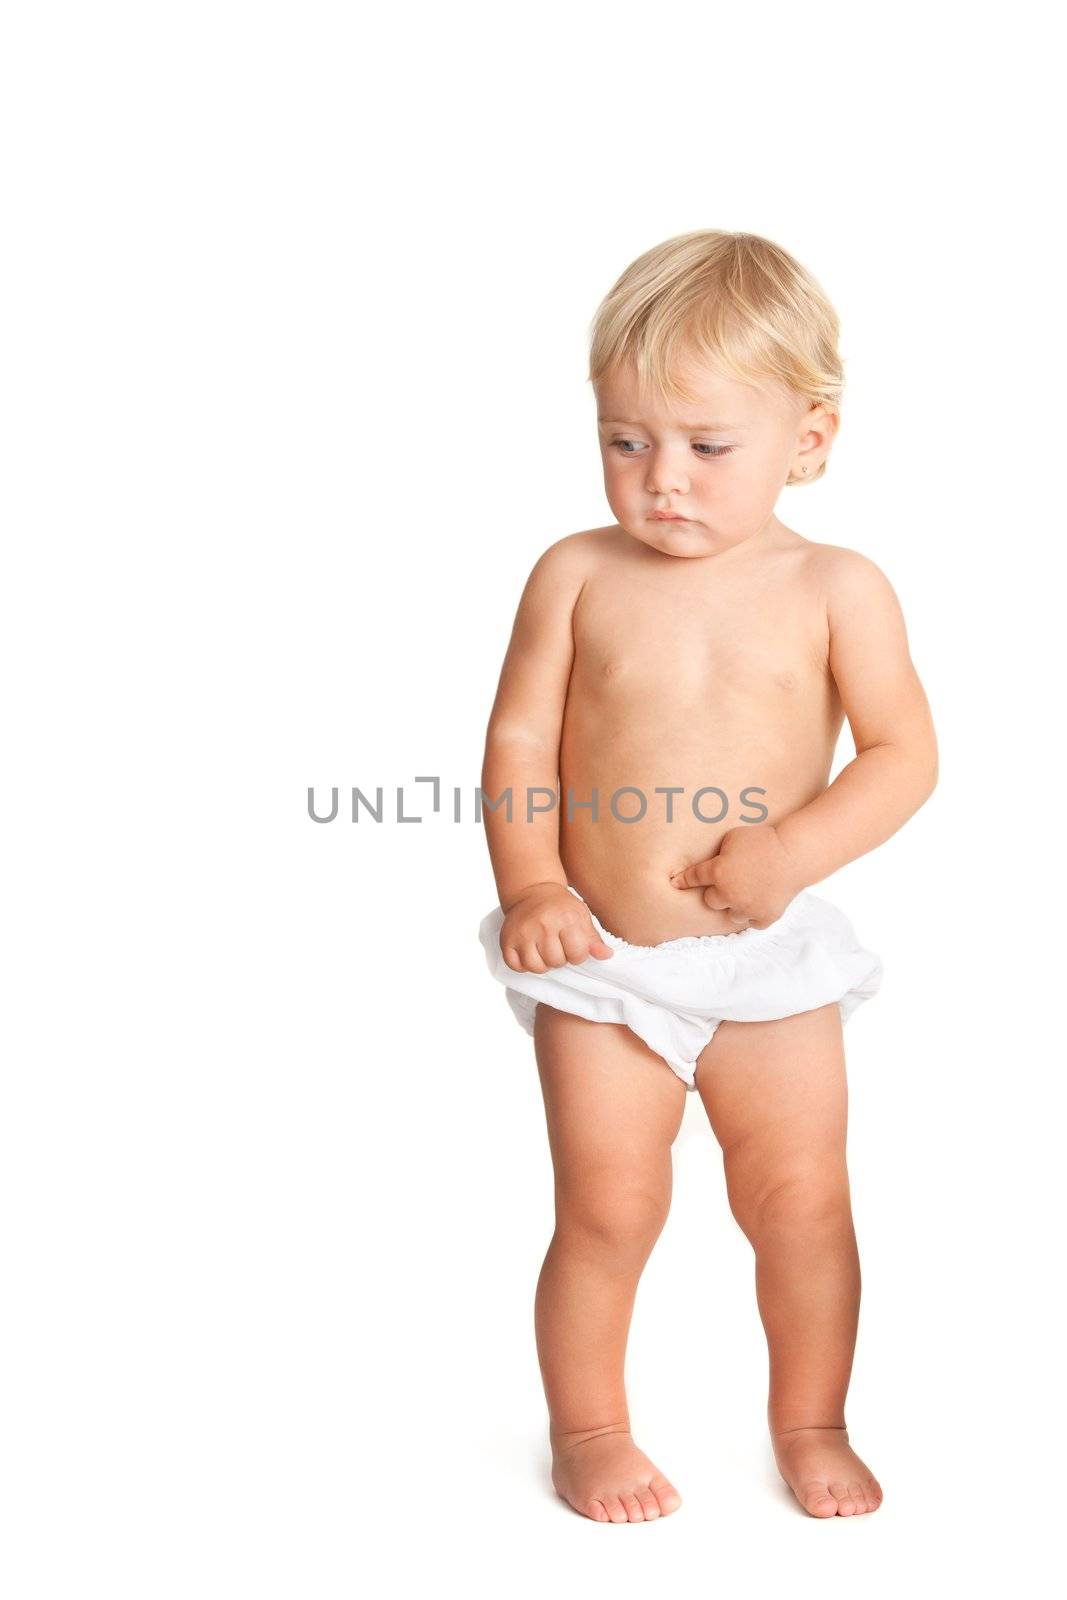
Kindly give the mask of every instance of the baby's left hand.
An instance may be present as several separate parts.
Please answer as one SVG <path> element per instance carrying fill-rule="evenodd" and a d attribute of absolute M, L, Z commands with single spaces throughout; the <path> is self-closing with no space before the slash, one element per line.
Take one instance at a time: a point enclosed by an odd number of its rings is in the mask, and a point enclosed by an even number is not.
<path fill-rule="evenodd" d="M 672 877 L 671 882 L 678 888 L 704 888 L 703 901 L 709 908 L 726 912 L 739 926 L 766 927 L 779 918 L 798 892 L 805 887 L 775 827 L 767 823 L 737 826 L 722 835 L 717 853 L 713 857 L 690 866 Z"/>

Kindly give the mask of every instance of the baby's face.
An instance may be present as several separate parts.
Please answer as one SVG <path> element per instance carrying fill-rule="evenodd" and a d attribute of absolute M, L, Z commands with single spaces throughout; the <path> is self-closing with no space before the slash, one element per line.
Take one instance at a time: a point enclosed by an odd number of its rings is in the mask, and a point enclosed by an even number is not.
<path fill-rule="evenodd" d="M 692 402 L 668 406 L 657 396 L 642 393 L 632 369 L 616 369 L 594 386 L 608 502 L 620 526 L 638 540 L 670 556 L 691 558 L 718 554 L 759 534 L 771 518 L 780 492 L 792 470 L 798 477 L 806 464 L 812 477 L 829 450 L 838 420 L 833 413 L 777 388 L 761 391 L 690 361 L 678 371 L 684 387 L 699 397 Z M 681 520 L 659 520 L 656 511 L 676 513 Z"/>

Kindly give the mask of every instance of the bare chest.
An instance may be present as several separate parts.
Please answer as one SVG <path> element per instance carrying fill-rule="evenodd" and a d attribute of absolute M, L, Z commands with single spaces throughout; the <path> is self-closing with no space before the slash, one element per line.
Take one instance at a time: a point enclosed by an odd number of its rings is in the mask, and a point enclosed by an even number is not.
<path fill-rule="evenodd" d="M 763 587 L 749 594 L 738 590 L 718 595 L 605 584 L 582 597 L 574 623 L 575 654 L 570 696 L 602 711 L 625 705 L 632 714 L 677 714 L 678 710 L 723 709 L 734 706 L 794 707 L 800 702 L 825 699 L 830 683 L 825 615 L 816 598 Z"/>

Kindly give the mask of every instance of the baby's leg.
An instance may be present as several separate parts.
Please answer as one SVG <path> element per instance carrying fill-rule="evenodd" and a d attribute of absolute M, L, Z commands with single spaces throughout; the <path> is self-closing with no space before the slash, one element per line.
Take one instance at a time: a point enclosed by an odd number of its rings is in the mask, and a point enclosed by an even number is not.
<path fill-rule="evenodd" d="M 535 1308 L 537 1346 L 550 1417 L 554 1487 L 577 1511 L 598 1521 L 623 1522 L 650 1519 L 677 1509 L 681 1496 L 632 1440 L 624 1384 L 625 1351 L 638 1280 L 668 1214 L 672 1185 L 671 1149 L 684 1113 L 685 1086 L 672 1070 L 624 1025 L 589 1021 L 540 1003 L 535 1014 L 535 1044 L 555 1176 L 555 1229 L 538 1281 Z"/>
<path fill-rule="evenodd" d="M 854 1350 L 860 1294 L 860 1272 L 851 1212 L 846 1157 L 847 1094 L 840 1010 L 836 1003 L 775 1022 L 722 1022 L 698 1062 L 695 1080 L 722 1150 L 732 1212 L 755 1249 L 757 1299 L 768 1342 L 770 1362 L 769 1420 L 778 1468 L 804 1508 L 816 1516 L 850 1515 L 875 1509 L 882 1499 L 879 1485 L 849 1445 L 843 1410 Z"/>

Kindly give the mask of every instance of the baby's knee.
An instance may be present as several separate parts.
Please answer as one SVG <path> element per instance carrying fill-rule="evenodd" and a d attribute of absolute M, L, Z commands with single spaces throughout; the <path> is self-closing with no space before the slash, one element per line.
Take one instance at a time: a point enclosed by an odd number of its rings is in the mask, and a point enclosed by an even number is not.
<path fill-rule="evenodd" d="M 622 1174 L 610 1175 L 603 1174 L 557 1193 L 556 1208 L 556 1232 L 574 1245 L 587 1247 L 599 1254 L 609 1253 L 619 1256 L 646 1256 L 666 1223 L 670 1202 L 670 1194 L 637 1178 Z"/>
<path fill-rule="evenodd" d="M 823 1167 L 806 1167 L 760 1183 L 750 1182 L 729 1187 L 731 1209 L 740 1226 L 753 1243 L 782 1235 L 809 1235 L 816 1232 L 851 1228 L 851 1209 L 847 1172 L 843 1164 L 829 1163 Z"/>

